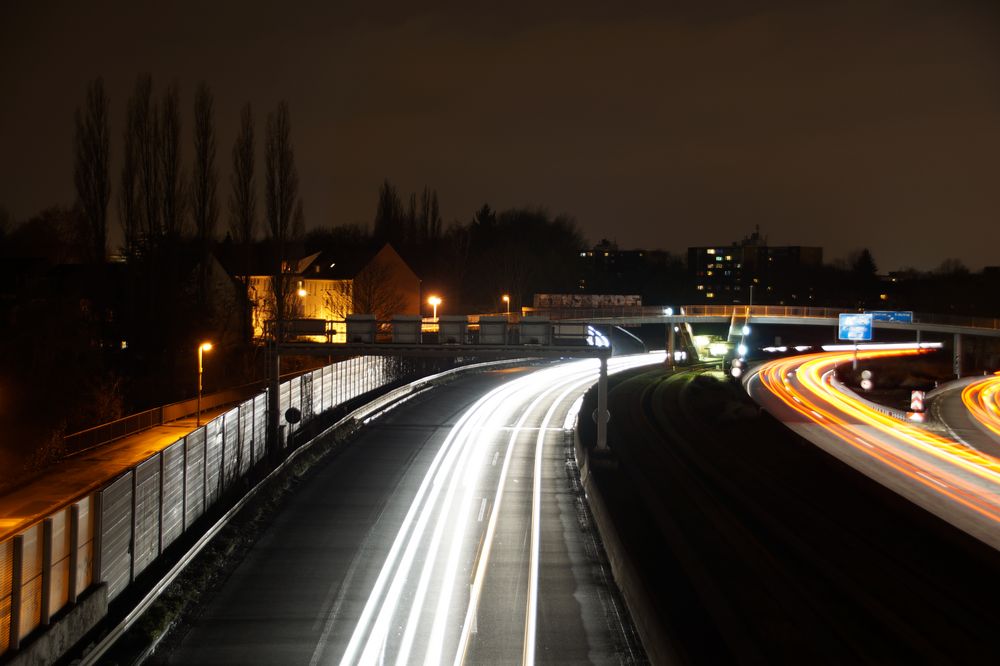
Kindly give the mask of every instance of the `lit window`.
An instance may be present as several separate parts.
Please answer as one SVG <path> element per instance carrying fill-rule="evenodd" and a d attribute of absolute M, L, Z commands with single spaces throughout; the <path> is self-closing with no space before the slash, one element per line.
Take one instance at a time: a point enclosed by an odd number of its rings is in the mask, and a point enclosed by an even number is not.
<path fill-rule="evenodd" d="M 715 257 L 716 261 L 722 261 L 722 256 L 717 256 Z"/>
<path fill-rule="evenodd" d="M 888 300 L 888 294 L 884 293 L 883 293 L 881 294 L 880 295 L 880 300 L 884 301 Z"/>
<path fill-rule="evenodd" d="M 707 274 L 709 276 L 713 275 L 713 271 L 708 269 Z"/>
<path fill-rule="evenodd" d="M 731 255 L 726 255 L 725 259 L 728 261 L 731 261 L 732 259 Z"/>
<path fill-rule="evenodd" d="M 706 252 L 707 254 L 714 255 L 715 253 L 715 249 L 707 249 Z"/>
<path fill-rule="evenodd" d="M 580 252 L 579 256 L 582 257 L 586 257 L 587 255 L 587 253 L 585 252 Z"/>
<path fill-rule="evenodd" d="M 704 289 L 704 285 L 697 285 L 696 289 L 699 291 L 703 291 Z"/>
<path fill-rule="evenodd" d="M 713 292 L 709 292 L 705 294 L 707 298 L 714 298 L 714 294 Z"/>
<path fill-rule="evenodd" d="M 127 341 L 125 340 L 121 340 L 120 344 L 120 348 L 123 350 L 127 349 L 128 345 Z"/>

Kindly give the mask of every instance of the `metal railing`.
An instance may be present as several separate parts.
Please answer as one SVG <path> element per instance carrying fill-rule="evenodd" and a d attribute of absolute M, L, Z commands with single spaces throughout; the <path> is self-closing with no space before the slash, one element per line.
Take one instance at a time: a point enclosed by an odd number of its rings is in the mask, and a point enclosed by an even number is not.
<path fill-rule="evenodd" d="M 835 319 L 842 313 L 860 312 L 856 309 L 773 305 L 684 305 L 671 308 L 674 317 L 707 317 L 728 318 L 736 314 L 742 316 L 749 313 L 750 317 Z M 547 309 L 524 308 L 530 315 L 545 316 L 552 320 L 569 319 L 644 318 L 653 319 L 665 316 L 665 306 L 617 306 L 605 308 Z M 1000 330 L 1000 318 L 995 318 L 925 313 L 914 313 L 913 323 L 993 330 Z"/>
<path fill-rule="evenodd" d="M 49 514 L 17 527 L 0 539 L 0 655 L 19 648 L 21 641 L 92 585 L 106 582 L 109 602 L 117 597 L 235 484 L 268 455 L 265 438 L 267 391 L 244 401 L 90 492 L 67 501 Z M 279 384 L 279 426 L 287 436 L 279 437 L 280 447 L 287 448 L 288 438 L 321 413 L 413 374 L 405 359 L 380 356 L 353 357 L 300 375 Z M 300 409 L 301 421 L 289 424 L 284 417 L 290 406 Z M 130 428 L 139 426 L 115 423 L 100 427 Z"/>

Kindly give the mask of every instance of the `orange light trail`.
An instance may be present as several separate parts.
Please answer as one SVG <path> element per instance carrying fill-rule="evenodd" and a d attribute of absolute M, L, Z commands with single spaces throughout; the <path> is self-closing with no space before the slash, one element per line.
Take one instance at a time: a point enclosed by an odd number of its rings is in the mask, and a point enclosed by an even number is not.
<path fill-rule="evenodd" d="M 876 459 L 919 484 L 951 499 L 996 522 L 1000 522 L 1000 460 L 967 446 L 882 413 L 835 387 L 831 372 L 837 365 L 852 361 L 853 352 L 831 352 L 782 359 L 765 364 L 757 373 L 762 385 L 791 409 L 830 432 L 852 448 Z M 867 350 L 858 352 L 859 360 L 921 354 L 926 350 Z M 857 426 L 866 426 L 877 431 L 879 437 L 865 437 Z M 992 388 L 994 411 L 999 380 Z"/>
<path fill-rule="evenodd" d="M 1000 371 L 995 375 L 968 385 L 962 392 L 962 401 L 973 417 L 994 434 L 1000 437 Z"/>

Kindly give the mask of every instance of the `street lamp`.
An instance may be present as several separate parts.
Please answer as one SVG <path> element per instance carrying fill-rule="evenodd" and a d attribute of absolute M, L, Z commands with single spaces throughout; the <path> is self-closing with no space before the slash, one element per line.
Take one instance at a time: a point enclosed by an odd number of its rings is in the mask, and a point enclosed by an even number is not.
<path fill-rule="evenodd" d="M 432 305 L 433 311 L 433 319 L 437 320 L 437 308 L 439 304 L 441 304 L 442 300 L 440 297 L 432 295 L 428 299 L 428 304 Z"/>
<path fill-rule="evenodd" d="M 212 342 L 203 342 L 198 348 L 198 383 L 197 406 L 196 427 L 200 427 L 201 401 L 203 386 L 202 378 L 203 374 L 203 353 L 212 350 Z"/>
<path fill-rule="evenodd" d="M 503 294 L 501 298 L 501 300 L 505 303 L 506 307 L 506 313 L 509 317 L 510 311 L 510 296 L 507 294 Z"/>

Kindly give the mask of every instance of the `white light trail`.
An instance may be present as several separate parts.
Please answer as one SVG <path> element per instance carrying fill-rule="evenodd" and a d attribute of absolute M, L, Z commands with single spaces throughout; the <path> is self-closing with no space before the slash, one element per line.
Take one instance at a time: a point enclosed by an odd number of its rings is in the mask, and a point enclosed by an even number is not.
<path fill-rule="evenodd" d="M 436 453 L 399 528 L 342 657 L 340 664 L 376 664 L 386 659 L 402 664 L 418 661 L 434 665 L 448 661 L 443 655 L 454 654 L 454 664 L 463 662 L 476 628 L 476 614 L 480 603 L 510 470 L 513 454 L 524 432 L 536 430 L 531 529 L 530 560 L 523 565 L 528 569 L 529 586 L 525 616 L 524 662 L 533 663 L 537 613 L 539 552 L 541 513 L 541 468 L 546 434 L 560 430 L 549 425 L 567 409 L 563 427 L 571 427 L 582 402 L 582 393 L 596 381 L 599 367 L 595 359 L 559 364 L 521 376 L 486 394 L 461 416 Z M 498 476 L 489 478 L 493 502 L 481 493 L 482 472 L 495 466 L 501 451 L 492 452 L 496 436 L 509 430 Z M 665 355 L 660 353 L 610 359 L 609 374 L 644 364 L 663 362 Z M 312 661 L 318 660 L 326 642 L 323 636 Z M 539 409 L 545 409 L 544 417 L 538 422 Z"/>

